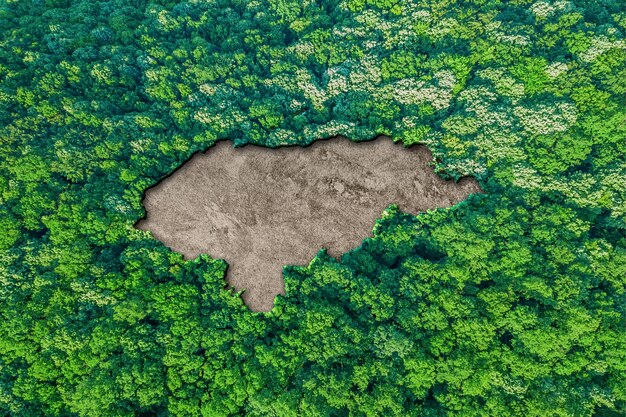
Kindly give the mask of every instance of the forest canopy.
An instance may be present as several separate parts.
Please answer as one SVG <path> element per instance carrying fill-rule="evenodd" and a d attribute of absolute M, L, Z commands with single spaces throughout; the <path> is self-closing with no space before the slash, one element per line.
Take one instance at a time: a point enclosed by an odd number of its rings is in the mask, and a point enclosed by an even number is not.
<path fill-rule="evenodd" d="M 19 417 L 174 416 L 612 416 L 626 412 L 626 3 L 621 0 L 320 0 L 221 0 L 180 2 L 167 0 L 4 0 L 0 8 L 0 414 Z M 422 143 L 433 152 L 435 168 L 445 178 L 475 177 L 485 192 L 453 207 L 410 216 L 391 205 L 377 222 L 373 237 L 336 260 L 321 252 L 308 266 L 284 268 L 286 291 L 269 313 L 252 313 L 224 283 L 226 263 L 207 254 L 188 262 L 133 224 L 144 215 L 142 194 L 193 154 L 222 139 L 274 147 L 341 135 L 359 141 L 382 134 L 408 145 Z"/>

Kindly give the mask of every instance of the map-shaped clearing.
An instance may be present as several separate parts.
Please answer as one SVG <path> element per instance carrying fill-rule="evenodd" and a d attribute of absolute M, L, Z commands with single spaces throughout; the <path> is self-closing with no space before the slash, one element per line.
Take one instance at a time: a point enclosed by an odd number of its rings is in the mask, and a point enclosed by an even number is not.
<path fill-rule="evenodd" d="M 431 153 L 422 145 L 406 148 L 387 137 L 365 142 L 353 142 L 344 138 L 337 138 L 316 141 L 308 147 L 284 147 L 273 149 L 250 145 L 235 149 L 229 141 L 220 141 L 205 152 L 196 154 L 170 176 L 146 191 L 144 201 L 147 217 L 136 224 L 139 229 L 151 231 L 156 238 L 189 260 L 204 252 L 215 258 L 225 259 L 229 264 L 226 281 L 237 290 L 245 289 L 243 300 L 253 311 L 269 311 L 273 306 L 275 295 L 284 293 L 282 265 L 306 265 L 322 247 L 332 256 L 338 256 L 360 245 L 362 240 L 371 234 L 372 227 L 385 208 L 394 203 L 402 210 L 413 214 L 430 209 L 451 206 L 465 199 L 469 194 L 481 191 L 476 181 L 470 178 L 463 178 L 458 183 L 447 181 L 436 175 L 431 166 Z"/>

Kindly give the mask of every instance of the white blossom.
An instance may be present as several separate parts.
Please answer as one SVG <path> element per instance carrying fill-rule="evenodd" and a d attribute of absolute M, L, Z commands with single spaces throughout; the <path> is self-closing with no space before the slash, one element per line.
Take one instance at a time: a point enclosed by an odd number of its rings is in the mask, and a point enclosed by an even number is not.
<path fill-rule="evenodd" d="M 568 71 L 569 68 L 567 64 L 562 62 L 554 62 L 552 63 L 546 67 L 545 71 L 548 76 L 552 78 L 555 78 L 564 73 Z"/>
<path fill-rule="evenodd" d="M 200 92 L 201 92 L 207 96 L 211 96 L 215 94 L 217 90 L 215 86 L 205 83 L 203 85 L 202 83 L 199 87 Z"/>
<path fill-rule="evenodd" d="M 513 109 L 514 114 L 518 117 L 523 127 L 531 134 L 542 134 L 544 135 L 567 131 L 577 120 L 577 111 L 575 105 L 568 103 L 562 102 L 551 105 L 541 104 L 530 109 L 519 106 Z"/>
<path fill-rule="evenodd" d="M 521 188 L 532 189 L 537 189 L 541 188 L 542 183 L 542 179 L 535 169 L 527 165 L 523 165 L 519 163 L 514 165 L 511 171 L 513 176 L 512 183 L 514 185 Z"/>
<path fill-rule="evenodd" d="M 429 36 L 435 39 L 440 39 L 451 33 L 454 33 L 458 28 L 460 26 L 458 21 L 453 18 L 444 18 L 437 21 L 428 28 L 427 33 Z"/>
<path fill-rule="evenodd" d="M 531 5 L 530 9 L 537 19 L 544 19 L 552 15 L 557 9 L 549 2 L 545 1 L 539 1 Z"/>
<path fill-rule="evenodd" d="M 326 88 L 327 94 L 331 97 L 337 96 L 338 94 L 348 92 L 348 81 L 347 77 L 343 74 L 339 72 L 338 68 L 331 68 L 327 70 L 328 82 Z"/>
<path fill-rule="evenodd" d="M 609 40 L 606 36 L 600 36 L 598 37 L 594 37 L 592 41 L 592 45 L 583 53 L 580 55 L 580 59 L 585 62 L 591 62 L 604 53 L 612 49 L 619 49 L 626 50 L 626 42 L 623 40 L 617 40 L 613 41 Z"/>

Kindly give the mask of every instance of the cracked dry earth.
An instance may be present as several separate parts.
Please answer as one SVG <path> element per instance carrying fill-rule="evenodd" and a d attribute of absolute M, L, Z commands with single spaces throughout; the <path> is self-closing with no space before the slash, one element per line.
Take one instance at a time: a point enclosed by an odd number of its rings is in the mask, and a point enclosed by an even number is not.
<path fill-rule="evenodd" d="M 394 203 L 402 210 L 413 214 L 435 208 L 451 206 L 467 198 L 468 194 L 481 192 L 479 185 L 472 178 L 463 178 L 458 183 L 444 180 L 431 169 L 431 152 L 424 146 L 405 148 L 385 136 L 366 142 L 354 142 L 342 137 L 316 141 L 308 147 L 293 146 L 274 149 L 250 145 L 235 149 L 229 141 L 220 141 L 203 153 L 197 153 L 170 176 L 146 191 L 144 200 L 147 216 L 136 224 L 137 228 L 149 231 L 167 246 L 191 260 L 202 253 L 228 261 L 227 283 L 237 290 L 244 290 L 243 300 L 253 311 L 268 311 L 272 309 L 276 294 L 284 294 L 282 265 L 307 265 L 322 247 L 332 256 L 338 256 L 360 245 L 362 240 L 371 235 L 371 230 L 385 208 Z"/>

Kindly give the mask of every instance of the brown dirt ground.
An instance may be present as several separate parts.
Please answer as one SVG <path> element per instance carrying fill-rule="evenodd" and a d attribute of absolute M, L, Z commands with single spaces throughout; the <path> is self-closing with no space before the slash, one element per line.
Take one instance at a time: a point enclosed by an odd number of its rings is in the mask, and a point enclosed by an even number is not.
<path fill-rule="evenodd" d="M 147 212 L 147 217 L 137 223 L 136 228 L 152 231 L 153 236 L 189 260 L 203 253 L 228 261 L 227 283 L 238 290 L 245 289 L 243 300 L 253 311 L 270 311 L 276 294 L 284 294 L 282 265 L 306 265 L 321 248 L 326 248 L 331 256 L 338 256 L 358 246 L 368 235 L 384 209 L 394 202 L 402 210 L 413 214 L 435 208 L 451 206 L 465 199 L 469 194 L 481 192 L 479 185 L 472 178 L 464 178 L 457 183 L 443 180 L 431 169 L 431 152 L 423 145 L 406 148 L 387 137 L 365 142 L 353 142 L 344 138 L 319 140 L 306 147 L 284 147 L 273 149 L 250 145 L 235 149 L 229 141 L 220 141 L 203 153 L 196 154 L 172 174 L 147 191 L 143 202 Z"/>

